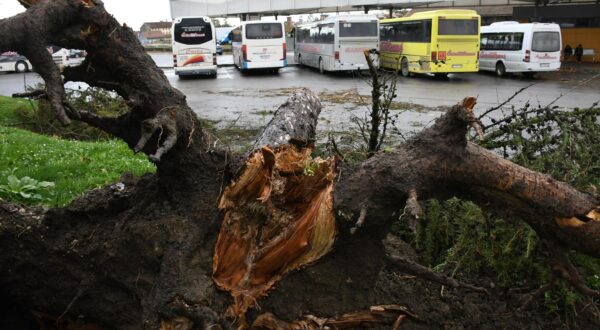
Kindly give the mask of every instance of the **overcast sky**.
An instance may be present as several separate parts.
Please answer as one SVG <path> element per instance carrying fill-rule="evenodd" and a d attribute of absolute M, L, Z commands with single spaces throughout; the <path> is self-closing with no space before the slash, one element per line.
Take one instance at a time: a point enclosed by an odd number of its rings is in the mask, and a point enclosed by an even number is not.
<path fill-rule="evenodd" d="M 119 22 L 126 23 L 135 30 L 139 30 L 140 26 L 145 22 L 160 21 L 170 21 L 170 11 L 169 0 L 103 0 L 103 1 L 108 12 L 114 15 Z M 25 10 L 19 3 L 17 0 L 0 0 L 0 18 L 10 17 Z"/>

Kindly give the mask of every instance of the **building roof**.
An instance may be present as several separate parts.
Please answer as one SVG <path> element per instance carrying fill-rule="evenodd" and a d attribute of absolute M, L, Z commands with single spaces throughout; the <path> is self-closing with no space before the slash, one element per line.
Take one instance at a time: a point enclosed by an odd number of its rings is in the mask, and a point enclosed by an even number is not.
<path fill-rule="evenodd" d="M 147 39 L 157 39 L 170 38 L 170 34 L 165 34 L 159 31 L 150 31 L 142 33 L 142 36 Z"/>
<path fill-rule="evenodd" d="M 172 24 L 171 22 L 162 21 L 160 22 L 145 22 L 142 26 L 142 27 L 146 25 L 147 26 L 151 29 L 170 29 Z"/>

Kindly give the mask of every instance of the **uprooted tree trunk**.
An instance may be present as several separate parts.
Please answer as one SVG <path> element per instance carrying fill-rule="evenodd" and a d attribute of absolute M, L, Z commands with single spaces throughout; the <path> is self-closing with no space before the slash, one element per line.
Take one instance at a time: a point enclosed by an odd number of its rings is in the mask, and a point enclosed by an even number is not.
<path fill-rule="evenodd" d="M 72 322 L 94 323 L 107 328 L 126 329 L 149 328 L 182 329 L 236 326 L 275 329 L 351 328 L 387 324 L 397 329 L 403 322 L 439 322 L 428 315 L 428 306 L 396 306 L 410 300 L 398 294 L 394 269 L 483 295 L 487 291 L 432 272 L 401 253 L 401 242 L 388 236 L 390 221 L 404 211 L 418 218 L 418 199 L 457 196 L 475 201 L 487 208 L 516 216 L 526 221 L 553 250 L 555 276 L 565 279 L 584 294 L 599 295 L 585 286 L 565 253 L 572 249 L 600 258 L 600 216 L 597 199 L 543 174 L 522 168 L 465 139 L 469 127 L 479 128 L 472 111 L 476 99 L 466 98 L 429 127 L 389 153 L 380 153 L 361 164 L 345 164 L 336 159 L 312 159 L 311 154 L 321 102 L 308 90 L 298 90 L 282 105 L 248 154 L 239 158 L 215 149 L 181 93 L 174 89 L 138 43 L 131 29 L 117 23 L 98 0 L 43 0 L 33 4 L 25 13 L 0 21 L 0 51 L 15 50 L 27 56 L 45 81 L 47 96 L 60 121 L 81 120 L 126 141 L 132 149 L 144 151 L 157 165 L 157 175 L 134 180 L 124 176 L 125 189 L 109 187 L 91 192 L 64 208 L 47 211 L 0 202 L 0 291 L 36 314 L 38 319 L 62 325 Z M 64 78 L 116 91 L 126 99 L 132 111 L 118 118 L 101 118 L 67 104 L 60 74 L 44 48 L 50 44 L 88 50 L 83 65 L 63 71 Z M 426 292 L 413 301 L 425 302 Z"/>

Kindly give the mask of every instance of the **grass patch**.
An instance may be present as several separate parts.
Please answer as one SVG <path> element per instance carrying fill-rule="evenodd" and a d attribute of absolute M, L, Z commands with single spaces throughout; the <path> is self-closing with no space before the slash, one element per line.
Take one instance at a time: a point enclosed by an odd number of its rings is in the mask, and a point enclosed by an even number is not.
<path fill-rule="evenodd" d="M 124 172 L 130 172 L 138 176 L 155 171 L 154 165 L 150 163 L 144 155 L 134 155 L 125 143 L 115 140 L 104 140 L 96 142 L 79 141 L 60 138 L 56 136 L 41 135 L 27 130 L 8 126 L 24 126 L 22 112 L 32 113 L 37 107 L 36 102 L 0 96 L 0 189 L 0 197 L 27 204 L 41 204 L 52 207 L 63 206 L 89 190 L 116 182 Z M 25 189 L 25 182 L 32 182 L 35 187 L 34 198 L 26 197 L 30 194 L 22 194 L 14 190 Z M 44 182 L 55 183 L 48 187 Z"/>
<path fill-rule="evenodd" d="M 31 112 L 35 107 L 35 103 L 25 99 L 17 99 L 9 97 L 4 96 L 0 96 L 0 125 L 7 126 L 15 126 L 25 124 L 22 117 L 19 113 L 27 112 Z"/>
<path fill-rule="evenodd" d="M 63 206 L 90 189 L 98 188 L 110 183 L 116 182 L 122 174 L 129 171 L 138 176 L 155 171 L 155 167 L 142 155 L 134 155 L 127 145 L 119 141 L 113 140 L 98 142 L 86 142 L 49 137 L 16 128 L 0 127 L 0 184 L 5 184 L 11 174 L 19 178 L 27 176 L 39 181 L 53 182 L 55 185 L 53 189 L 43 192 L 43 204 L 50 206 Z"/>
<path fill-rule="evenodd" d="M 202 120 L 203 129 L 208 133 L 216 140 L 217 144 L 223 145 L 227 149 L 237 152 L 245 152 L 249 150 L 260 132 L 260 129 L 236 126 L 237 125 L 232 124 L 222 128 L 217 128 L 220 121 Z"/>
<path fill-rule="evenodd" d="M 336 104 L 346 104 L 351 103 L 357 105 L 370 107 L 372 103 L 372 99 L 370 95 L 363 95 L 359 94 L 357 89 L 349 89 L 351 90 L 337 91 L 323 91 L 318 95 L 322 102 L 328 102 Z M 417 104 L 406 102 L 393 101 L 390 105 L 390 110 L 421 112 L 436 111 L 437 109 L 427 107 Z"/>

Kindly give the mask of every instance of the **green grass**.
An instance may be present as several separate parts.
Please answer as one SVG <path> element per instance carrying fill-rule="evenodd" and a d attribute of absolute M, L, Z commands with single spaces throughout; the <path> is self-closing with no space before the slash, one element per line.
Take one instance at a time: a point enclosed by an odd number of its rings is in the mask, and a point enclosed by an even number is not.
<path fill-rule="evenodd" d="M 32 105 L 35 106 L 35 103 L 25 99 L 17 99 L 9 97 L 4 96 L 0 96 L 0 125 L 7 126 L 11 126 L 18 125 L 24 123 L 21 117 L 18 113 L 19 110 L 25 110 L 29 111 L 32 109 Z"/>
<path fill-rule="evenodd" d="M 144 155 L 135 155 L 125 143 L 115 140 L 106 140 L 98 142 L 84 142 L 37 134 L 20 128 L 8 127 L 19 123 L 19 118 L 15 114 L 15 110 L 21 107 L 31 107 L 29 101 L 9 98 L 0 96 L 0 185 L 5 185 L 10 175 L 22 178 L 27 176 L 39 181 L 53 182 L 55 186 L 44 191 L 39 192 L 43 198 L 42 204 L 49 206 L 63 206 L 87 191 L 108 184 L 117 182 L 121 175 L 126 172 L 131 172 L 135 175 L 139 176 L 149 172 L 154 172 L 155 168 Z M 20 200 L 20 202 L 38 205 L 39 201 Z M 7 195 L 0 192 L 0 197 L 7 199 Z"/>

